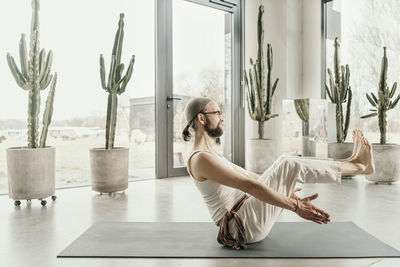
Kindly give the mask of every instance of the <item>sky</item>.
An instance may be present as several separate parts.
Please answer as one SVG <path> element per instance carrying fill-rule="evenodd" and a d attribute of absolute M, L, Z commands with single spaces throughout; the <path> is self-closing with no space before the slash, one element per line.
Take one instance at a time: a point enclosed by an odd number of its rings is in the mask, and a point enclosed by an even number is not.
<path fill-rule="evenodd" d="M 129 105 L 129 99 L 133 97 L 154 96 L 155 84 L 155 27 L 154 0 L 87 0 L 83 1 L 73 0 L 41 0 L 39 13 L 40 27 L 40 47 L 53 50 L 53 61 L 52 72 L 57 71 L 58 75 L 53 120 L 62 120 L 95 115 L 104 116 L 106 112 L 107 94 L 101 87 L 99 72 L 99 54 L 103 53 L 108 74 L 111 52 L 115 34 L 118 26 L 119 13 L 125 13 L 124 44 L 121 61 L 127 65 L 131 56 L 135 55 L 135 63 L 132 78 L 124 93 L 119 98 L 120 104 Z M 224 17 L 223 12 L 181 0 L 173 0 L 174 76 L 193 75 L 209 67 L 224 64 Z M 0 99 L 0 120 L 13 119 L 27 119 L 28 93 L 17 85 L 9 70 L 6 60 L 6 55 L 9 51 L 19 66 L 19 42 L 21 33 L 27 34 L 27 45 L 29 50 L 29 40 L 31 17 L 31 0 L 0 0 L 1 5 L 0 14 L 0 78 L 4 95 Z M 41 112 L 44 109 L 48 88 L 42 94 Z"/>

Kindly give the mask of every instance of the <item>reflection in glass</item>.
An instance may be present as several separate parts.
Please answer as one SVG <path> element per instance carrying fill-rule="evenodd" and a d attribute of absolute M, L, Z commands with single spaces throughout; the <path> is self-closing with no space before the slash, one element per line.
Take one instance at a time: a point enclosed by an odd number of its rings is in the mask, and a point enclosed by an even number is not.
<path fill-rule="evenodd" d="M 299 101 L 300 99 L 293 100 L 294 99 L 287 99 L 283 100 L 282 105 L 283 140 L 283 153 L 287 155 L 296 156 L 308 156 L 322 158 L 327 158 L 327 144 L 328 134 L 327 130 L 328 120 L 328 100 L 322 99 L 306 99 L 301 99 L 308 101 L 308 114 L 307 123 L 304 122 L 304 118 L 300 116 L 298 111 L 295 106 L 295 101 Z"/>

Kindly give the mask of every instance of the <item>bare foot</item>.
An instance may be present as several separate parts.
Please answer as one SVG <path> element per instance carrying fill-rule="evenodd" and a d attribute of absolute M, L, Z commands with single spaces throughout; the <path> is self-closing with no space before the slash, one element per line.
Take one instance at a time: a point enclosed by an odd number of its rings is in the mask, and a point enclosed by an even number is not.
<path fill-rule="evenodd" d="M 357 129 L 357 147 L 356 156 L 359 153 L 363 142 L 364 137 L 365 138 L 362 131 L 359 129 Z"/>
<path fill-rule="evenodd" d="M 361 140 L 363 136 L 363 134 L 361 130 L 355 129 L 352 131 L 353 145 L 353 151 L 351 156 L 341 161 L 351 161 L 356 158 L 360 145 Z"/>
<path fill-rule="evenodd" d="M 350 161 L 355 158 L 357 153 L 358 147 L 358 134 L 357 129 L 354 129 L 352 132 L 353 146 L 353 150 L 352 155 L 348 158 L 346 160 Z"/>
<path fill-rule="evenodd" d="M 363 136 L 360 139 L 361 141 L 359 145 L 358 150 L 356 157 L 351 160 L 350 162 L 356 165 L 359 170 L 357 173 L 360 174 L 370 174 L 374 173 L 375 169 L 373 158 L 372 147 L 368 140 Z M 363 133 L 360 130 L 361 134 Z"/>

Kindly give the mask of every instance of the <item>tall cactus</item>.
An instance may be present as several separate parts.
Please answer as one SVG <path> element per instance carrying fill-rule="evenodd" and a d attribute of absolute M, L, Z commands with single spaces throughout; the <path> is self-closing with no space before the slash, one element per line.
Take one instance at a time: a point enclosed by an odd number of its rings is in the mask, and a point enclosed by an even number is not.
<path fill-rule="evenodd" d="M 27 51 L 25 38 L 25 34 L 21 35 L 19 46 L 20 61 L 21 69 L 18 68 L 13 57 L 7 52 L 7 60 L 10 70 L 18 85 L 23 89 L 29 91 L 28 112 L 28 148 L 45 147 L 48 128 L 51 121 L 53 110 L 54 95 L 57 77 L 57 72 L 53 76 L 50 72 L 53 55 L 51 50 L 46 54 L 45 49 L 39 49 L 39 0 L 32 0 L 32 14 L 30 38 L 30 42 L 29 61 L 27 57 Z M 51 82 L 51 84 L 44 113 L 42 132 L 39 145 L 38 142 L 39 115 L 40 109 L 40 91 L 45 90 Z"/>
<path fill-rule="evenodd" d="M 388 59 L 386 55 L 386 47 L 383 47 L 384 51 L 384 55 L 382 59 L 380 76 L 378 90 L 378 99 L 375 94 L 371 92 L 372 95 L 366 94 L 367 99 L 374 108 L 369 110 L 373 113 L 367 115 L 361 116 L 361 119 L 378 116 L 378 121 L 380 132 L 380 144 L 386 144 L 386 137 L 387 117 L 386 112 L 396 107 L 400 99 L 400 94 L 392 101 L 397 88 L 397 82 L 394 82 L 391 91 L 387 85 L 387 79 Z"/>
<path fill-rule="evenodd" d="M 275 92 L 279 79 L 278 77 L 272 85 L 271 74 L 273 63 L 273 54 L 271 45 L 267 43 L 267 73 L 265 71 L 264 44 L 264 21 L 263 23 L 264 6 L 260 4 L 258 16 L 257 31 L 258 49 L 257 58 L 255 64 L 251 58 L 250 63 L 253 69 L 249 68 L 249 75 L 244 70 L 244 77 L 246 88 L 246 95 L 249 115 L 254 120 L 258 121 L 258 138 L 263 140 L 264 132 L 264 122 L 270 119 L 278 116 L 278 114 L 272 114 L 272 98 Z"/>
<path fill-rule="evenodd" d="M 346 63 L 346 66 L 340 65 L 340 59 L 339 50 L 340 44 L 337 37 L 335 39 L 334 46 L 335 50 L 334 55 L 334 72 L 335 78 L 333 78 L 332 71 L 328 67 L 329 81 L 330 88 L 325 83 L 325 88 L 328 95 L 332 103 L 336 104 L 336 126 L 337 142 L 341 143 L 345 142 L 347 135 L 350 119 L 351 106 L 352 94 L 350 83 L 350 70 L 348 65 Z M 342 104 L 347 102 L 346 113 L 346 117 L 343 121 L 343 108 Z"/>
<path fill-rule="evenodd" d="M 107 114 L 106 125 L 106 143 L 105 145 L 106 149 L 110 149 L 114 148 L 115 131 L 117 118 L 117 113 L 118 101 L 117 96 L 124 92 L 131 77 L 135 60 L 135 56 L 133 54 L 124 77 L 123 74 L 124 65 L 121 61 L 122 48 L 124 33 L 123 26 L 124 28 L 124 14 L 121 12 L 118 24 L 118 29 L 115 38 L 112 52 L 108 82 L 105 81 L 105 65 L 103 55 L 100 53 L 100 74 L 102 87 L 108 94 Z"/>
<path fill-rule="evenodd" d="M 296 112 L 302 121 L 302 131 L 303 131 L 302 135 L 305 136 L 309 136 L 309 99 L 295 99 L 294 102 L 294 104 Z"/>

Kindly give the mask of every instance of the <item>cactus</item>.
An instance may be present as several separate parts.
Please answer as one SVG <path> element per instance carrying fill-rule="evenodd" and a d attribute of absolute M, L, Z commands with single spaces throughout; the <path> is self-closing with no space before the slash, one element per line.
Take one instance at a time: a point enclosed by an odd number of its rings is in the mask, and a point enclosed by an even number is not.
<path fill-rule="evenodd" d="M 380 76 L 378 88 L 378 97 L 373 93 L 371 91 L 371 95 L 366 94 L 367 99 L 374 108 L 370 109 L 371 113 L 367 115 L 361 116 L 361 119 L 378 116 L 378 121 L 380 132 L 380 144 L 386 144 L 386 135 L 387 117 L 386 112 L 390 110 L 395 108 L 398 103 L 400 99 L 400 94 L 392 101 L 397 89 L 397 82 L 394 82 L 391 91 L 387 85 L 387 78 L 388 60 L 386 54 L 386 47 L 383 47 L 384 51 L 384 55 L 382 59 Z"/>
<path fill-rule="evenodd" d="M 53 76 L 50 72 L 53 55 L 51 50 L 46 54 L 45 49 L 39 49 L 39 0 L 32 0 L 32 16 L 30 38 L 30 44 L 29 59 L 28 61 L 25 37 L 22 33 L 19 45 L 20 63 L 20 70 L 17 66 L 13 57 L 7 52 L 7 60 L 10 70 L 18 85 L 23 89 L 29 91 L 28 112 L 28 148 L 45 147 L 48 128 L 51 121 L 53 110 L 54 95 L 57 76 L 57 72 Z M 40 91 L 45 90 L 48 86 L 52 81 L 50 88 L 43 119 L 43 126 L 40 141 L 38 145 L 39 111 L 40 113 Z"/>
<path fill-rule="evenodd" d="M 309 99 L 296 99 L 294 100 L 294 104 L 296 111 L 296 112 L 302 121 L 302 124 L 303 136 L 308 136 L 309 134 Z"/>
<path fill-rule="evenodd" d="M 118 24 L 118 29 L 115 38 L 112 52 L 108 82 L 105 81 L 105 65 L 103 55 L 100 53 L 100 74 L 102 87 L 108 94 L 107 114 L 106 123 L 106 143 L 105 145 L 106 149 L 110 149 L 114 148 L 115 130 L 116 126 L 117 114 L 118 100 L 117 96 L 124 92 L 131 77 L 135 60 L 135 56 L 133 54 L 124 77 L 122 74 L 125 65 L 121 63 L 122 45 L 123 45 L 124 29 L 123 31 L 124 24 L 123 19 L 125 14 L 121 13 Z"/>
<path fill-rule="evenodd" d="M 334 55 L 334 72 L 335 78 L 333 78 L 332 72 L 328 67 L 329 81 L 330 89 L 325 83 L 325 88 L 328 95 L 332 103 L 336 104 L 336 125 L 337 143 L 344 143 L 347 136 L 347 134 L 350 121 L 350 111 L 351 107 L 352 93 L 350 83 L 350 70 L 348 65 L 346 63 L 346 66 L 340 65 L 340 61 L 339 50 L 340 44 L 337 37 L 335 39 L 334 46 L 335 50 Z M 342 104 L 347 102 L 346 113 L 346 117 L 344 122 L 343 118 L 343 108 Z"/>
<path fill-rule="evenodd" d="M 258 133 L 259 139 L 263 139 L 264 133 L 264 122 L 270 119 L 278 116 L 278 114 L 272 114 L 272 99 L 278 84 L 279 79 L 278 77 L 272 85 L 271 73 L 273 62 L 273 54 L 271 45 L 267 43 L 267 77 L 265 77 L 264 40 L 264 24 L 263 22 L 264 6 L 260 4 L 258 16 L 257 31 L 258 49 L 257 58 L 255 64 L 251 58 L 250 63 L 253 69 L 249 68 L 249 75 L 244 70 L 244 75 L 245 85 L 247 89 L 246 94 L 249 115 L 254 120 L 258 121 Z"/>

